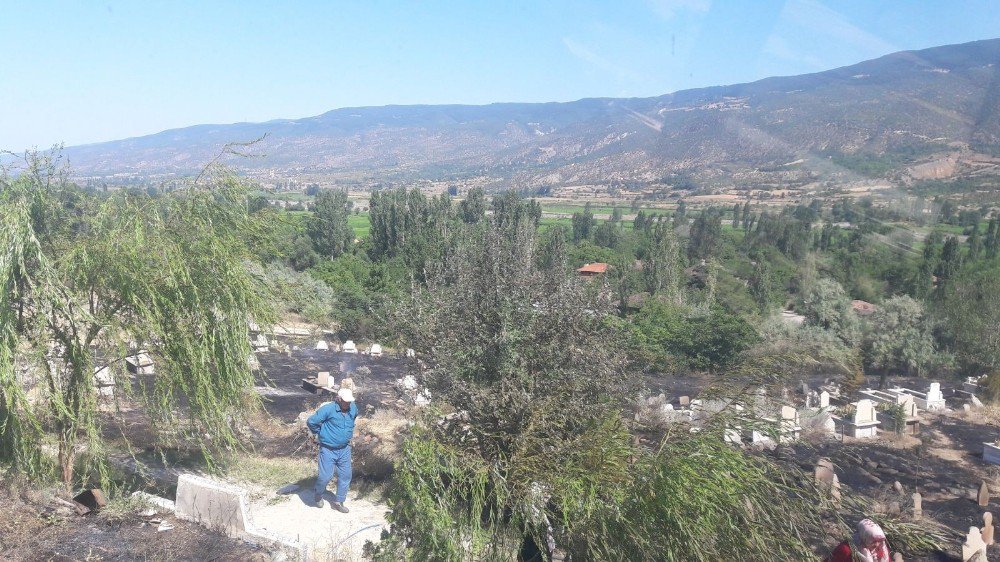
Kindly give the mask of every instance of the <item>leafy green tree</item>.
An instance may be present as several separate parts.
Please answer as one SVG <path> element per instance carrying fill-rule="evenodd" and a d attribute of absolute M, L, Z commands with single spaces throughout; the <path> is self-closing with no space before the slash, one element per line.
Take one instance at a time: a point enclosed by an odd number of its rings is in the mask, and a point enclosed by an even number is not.
<path fill-rule="evenodd" d="M 608 220 L 599 225 L 594 232 L 594 243 L 607 248 L 616 249 L 620 247 L 624 241 L 625 234 L 619 222 L 611 220 Z"/>
<path fill-rule="evenodd" d="M 764 259 L 759 259 L 754 266 L 753 272 L 749 279 L 749 290 L 760 311 L 765 314 L 771 306 L 774 298 L 773 291 L 773 283 L 770 264 Z"/>
<path fill-rule="evenodd" d="M 963 270 L 943 291 L 942 297 L 935 307 L 936 312 L 943 320 L 955 353 L 974 374 L 989 374 L 1000 371 L 1000 267 L 992 263 L 979 268 Z"/>
<path fill-rule="evenodd" d="M 962 266 L 963 259 L 959 242 L 957 237 L 951 236 L 946 239 L 941 251 L 941 256 L 936 268 L 935 272 L 939 279 L 939 289 L 943 289 L 947 282 L 955 276 Z"/>
<path fill-rule="evenodd" d="M 871 317 L 867 344 L 869 359 L 873 366 L 884 371 L 898 371 L 911 376 L 923 376 L 935 358 L 935 349 L 933 335 L 922 303 L 908 296 L 897 296 L 883 302 Z"/>
<path fill-rule="evenodd" d="M 339 190 L 323 190 L 317 194 L 313 213 L 308 220 L 306 230 L 317 254 L 327 258 L 334 258 L 347 251 L 353 239 L 353 231 L 350 227 L 348 221 L 353 203 L 349 201 L 346 192 Z"/>
<path fill-rule="evenodd" d="M 572 218 L 573 241 L 576 243 L 582 240 L 590 240 L 594 228 L 595 222 L 589 201 L 585 206 L 583 213 L 573 213 Z"/>
<path fill-rule="evenodd" d="M 556 284 L 544 282 L 545 272 L 538 270 L 532 255 L 534 230 L 522 223 L 512 238 L 506 221 L 467 233 L 467 239 L 428 282 L 400 316 L 400 324 L 428 365 L 422 377 L 438 404 L 461 411 L 461 426 L 425 424 L 405 444 L 392 503 L 393 538 L 384 546 L 386 558 L 397 559 L 404 546 L 412 559 L 512 558 L 527 539 L 544 545 L 549 523 L 572 527 L 586 518 L 587 513 L 621 493 L 632 448 L 618 412 L 632 389 L 615 331 L 606 320 L 612 311 L 611 302 L 575 276 Z"/>
<path fill-rule="evenodd" d="M 979 259 L 981 257 L 984 248 L 983 239 L 979 231 L 978 225 L 974 225 L 970 234 L 967 240 L 967 243 L 969 247 L 969 259 L 974 261 Z"/>
<path fill-rule="evenodd" d="M 473 188 L 468 192 L 467 196 L 460 204 L 460 210 L 463 221 L 468 224 L 475 224 L 482 220 L 485 216 L 487 204 L 483 188 Z"/>
<path fill-rule="evenodd" d="M 714 211 L 706 211 L 697 216 L 691 225 L 690 236 L 687 250 L 689 261 L 694 262 L 701 259 L 706 259 L 712 256 L 719 244 L 722 232 L 721 227 L 721 215 Z"/>
<path fill-rule="evenodd" d="M 830 330 L 843 340 L 848 346 L 855 346 L 860 342 L 861 332 L 860 322 L 851 305 L 851 300 L 841 285 L 832 279 L 826 278 L 816 281 L 804 296 L 803 301 L 802 313 L 806 316 L 806 322 L 810 325 Z"/>
<path fill-rule="evenodd" d="M 29 156 L 27 169 L 15 179 L 0 177 L 0 380 L 0 460 L 16 470 L 38 474 L 48 470 L 41 443 L 49 438 L 56 442 L 60 476 L 67 486 L 76 481 L 78 464 L 87 479 L 93 469 L 105 477 L 101 404 L 95 385 L 95 367 L 107 366 L 117 383 L 115 396 L 137 393 L 164 434 L 177 430 L 181 436 L 203 445 L 204 454 L 238 443 L 234 428 L 258 402 L 250 392 L 255 380 L 249 368 L 248 322 L 251 317 L 262 325 L 274 319 L 266 289 L 246 266 L 263 232 L 257 216 L 248 215 L 249 190 L 232 178 L 218 177 L 209 185 L 194 185 L 152 198 L 119 190 L 101 198 L 87 195 L 64 181 L 48 159 Z M 148 350 L 156 363 L 156 382 L 129 379 L 122 358 L 140 348 Z M 188 423 L 173 423 L 184 413 Z"/>
<path fill-rule="evenodd" d="M 569 238 L 568 227 L 557 225 L 544 232 L 539 240 L 538 263 L 539 268 L 546 271 L 551 270 L 555 270 L 561 273 L 565 271 L 568 266 L 568 256 L 567 239 Z"/>
<path fill-rule="evenodd" d="M 678 304 L 681 299 L 681 281 L 683 277 L 683 266 L 681 262 L 680 246 L 672 227 L 671 223 L 660 221 L 650 230 L 650 246 L 648 254 L 643 266 L 643 274 L 647 291 L 654 294 L 664 293 L 668 298 Z"/>
<path fill-rule="evenodd" d="M 644 305 L 634 320 L 636 344 L 645 350 L 645 355 L 652 357 L 654 366 L 670 371 L 680 364 L 695 369 L 717 370 L 734 364 L 741 353 L 760 341 L 759 334 L 745 319 L 718 306 L 711 306 L 706 314 L 701 314 L 686 307 L 655 299 Z"/>

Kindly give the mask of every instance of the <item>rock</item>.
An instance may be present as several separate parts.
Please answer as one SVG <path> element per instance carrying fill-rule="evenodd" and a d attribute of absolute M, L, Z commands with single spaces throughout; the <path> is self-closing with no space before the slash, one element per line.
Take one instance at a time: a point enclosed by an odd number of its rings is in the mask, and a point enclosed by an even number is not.
<path fill-rule="evenodd" d="M 92 511 L 97 511 L 106 506 L 107 502 L 101 489 L 94 488 L 96 489 L 85 490 L 73 498 L 73 502 L 78 504 L 86 508 L 86 511 L 81 512 L 81 514 L 88 513 Z"/>
<path fill-rule="evenodd" d="M 899 493 L 903 493 L 904 489 L 901 483 L 898 480 L 894 482 L 893 486 L 896 492 Z"/>

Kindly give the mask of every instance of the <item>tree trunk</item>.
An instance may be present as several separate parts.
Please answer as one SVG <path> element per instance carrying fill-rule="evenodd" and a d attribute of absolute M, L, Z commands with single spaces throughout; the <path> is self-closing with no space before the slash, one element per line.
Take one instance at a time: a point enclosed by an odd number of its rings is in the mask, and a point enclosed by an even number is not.
<path fill-rule="evenodd" d="M 64 486 L 67 491 L 71 490 L 73 480 L 75 460 L 75 445 L 72 441 L 71 437 L 64 432 L 60 437 L 58 457 L 61 471 L 61 475 Z"/>

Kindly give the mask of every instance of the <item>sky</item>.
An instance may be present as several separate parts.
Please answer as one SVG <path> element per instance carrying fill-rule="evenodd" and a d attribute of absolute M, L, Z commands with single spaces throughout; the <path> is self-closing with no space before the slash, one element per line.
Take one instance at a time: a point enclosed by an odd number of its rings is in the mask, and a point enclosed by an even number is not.
<path fill-rule="evenodd" d="M 795 75 L 839 67 L 898 51 L 1000 37 L 1000 14 L 995 1 L 743 0 L 467 1 L 463 2 L 339 1 L 70 1 L 21 0 L 5 3 L 0 24 L 0 149 L 47 148 L 60 142 L 68 146 L 132 137 L 190 125 L 307 117 L 341 107 L 416 104 L 570 101 L 587 97 L 648 97 L 694 87 L 739 83 L 777 75 Z"/>

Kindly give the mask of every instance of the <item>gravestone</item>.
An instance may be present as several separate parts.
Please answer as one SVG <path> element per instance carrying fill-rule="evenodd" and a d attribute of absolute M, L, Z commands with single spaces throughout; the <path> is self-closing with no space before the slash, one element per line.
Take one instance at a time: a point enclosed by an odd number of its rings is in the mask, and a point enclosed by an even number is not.
<path fill-rule="evenodd" d="M 831 485 L 831 496 L 835 505 L 839 507 L 841 499 L 841 485 L 838 477 L 834 472 Z"/>
<path fill-rule="evenodd" d="M 109 397 L 114 397 L 115 380 L 109 366 L 103 366 L 95 367 L 94 377 L 95 379 L 95 385 L 100 396 Z"/>
<path fill-rule="evenodd" d="M 324 351 L 329 350 L 329 346 L 327 342 L 324 340 L 319 340 L 315 346 L 315 350 L 322 350 Z"/>
<path fill-rule="evenodd" d="M 184 520 L 196 522 L 210 529 L 218 531 L 235 538 L 242 537 L 251 527 L 244 490 L 202 477 L 189 474 L 181 474 L 178 479 L 175 507 L 177 517 Z"/>
<path fill-rule="evenodd" d="M 793 441 L 798 439 L 801 431 L 800 421 L 798 412 L 795 408 L 788 406 L 782 406 L 780 410 L 780 424 L 779 441 Z"/>
<path fill-rule="evenodd" d="M 981 530 L 977 527 L 973 526 L 969 530 L 966 541 L 962 546 L 962 562 L 986 562 L 986 545 L 982 538 Z"/>
<path fill-rule="evenodd" d="M 825 390 L 819 393 L 819 408 L 825 408 L 829 407 L 830 401 L 830 393 Z"/>
<path fill-rule="evenodd" d="M 381 357 L 383 354 L 383 349 L 381 345 L 375 342 L 369 349 L 369 355 L 373 357 Z"/>
<path fill-rule="evenodd" d="M 827 458 L 820 458 L 814 470 L 815 479 L 817 483 L 826 486 L 832 485 L 835 475 L 833 465 L 831 460 Z"/>
<path fill-rule="evenodd" d="M 155 371 L 152 359 L 146 351 L 140 351 L 134 355 L 126 357 L 126 366 L 128 371 L 137 375 L 152 375 Z"/>
<path fill-rule="evenodd" d="M 894 490 L 898 493 L 902 493 L 903 491 L 903 486 L 898 480 L 893 483 Z"/>
<path fill-rule="evenodd" d="M 810 395 L 810 390 L 808 385 L 804 382 L 802 382 L 801 385 L 801 393 L 806 396 Z"/>
<path fill-rule="evenodd" d="M 333 381 L 330 376 L 330 372 L 319 372 L 317 376 L 317 386 L 322 387 L 329 387 L 333 386 Z"/>
<path fill-rule="evenodd" d="M 878 421 L 876 411 L 872 400 L 866 399 L 861 399 L 855 405 L 854 412 L 849 420 L 843 420 L 846 426 L 846 433 L 855 438 L 873 438 L 877 436 L 877 427 L 881 422 Z"/>
<path fill-rule="evenodd" d="M 681 396 L 679 399 L 679 405 L 682 407 L 686 407 L 690 406 L 690 400 L 689 396 Z"/>
<path fill-rule="evenodd" d="M 342 348 L 342 353 L 357 354 L 358 352 L 355 342 L 351 340 L 347 340 L 344 344 Z"/>
<path fill-rule="evenodd" d="M 912 493 L 913 511 L 913 520 L 920 520 L 922 517 L 922 495 L 918 492 Z"/>
<path fill-rule="evenodd" d="M 928 391 L 926 394 L 926 409 L 931 410 L 944 409 L 945 405 L 945 401 L 940 386 L 940 382 L 931 382 Z"/>
<path fill-rule="evenodd" d="M 269 342 L 267 337 L 264 334 L 260 333 L 252 340 L 252 346 L 254 351 L 259 352 L 269 352 Z"/>
<path fill-rule="evenodd" d="M 987 484 L 984 480 L 979 488 L 977 496 L 977 500 L 980 507 L 986 507 L 989 505 L 990 499 L 989 489 Z"/>
<path fill-rule="evenodd" d="M 991 512 L 986 512 L 983 514 L 984 526 L 982 529 L 982 538 L 984 543 L 989 546 L 994 544 L 994 533 L 993 516 Z"/>

